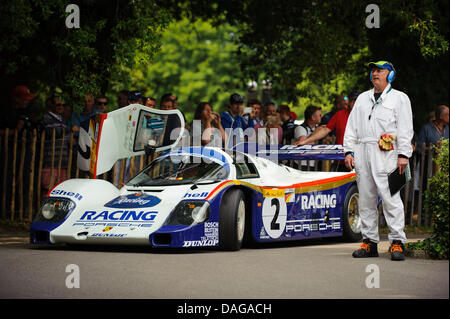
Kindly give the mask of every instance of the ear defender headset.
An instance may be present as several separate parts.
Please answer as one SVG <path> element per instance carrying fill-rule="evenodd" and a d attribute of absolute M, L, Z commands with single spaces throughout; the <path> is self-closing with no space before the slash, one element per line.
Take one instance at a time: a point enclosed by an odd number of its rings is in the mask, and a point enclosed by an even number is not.
<path fill-rule="evenodd" d="M 384 69 L 388 69 L 390 71 L 386 79 L 388 83 L 392 83 L 395 78 L 396 73 L 394 68 L 393 64 L 387 61 L 380 61 L 376 62 L 371 62 L 367 65 L 370 67 L 376 67 Z M 369 80 L 372 81 L 372 75 L 373 71 L 370 72 Z"/>

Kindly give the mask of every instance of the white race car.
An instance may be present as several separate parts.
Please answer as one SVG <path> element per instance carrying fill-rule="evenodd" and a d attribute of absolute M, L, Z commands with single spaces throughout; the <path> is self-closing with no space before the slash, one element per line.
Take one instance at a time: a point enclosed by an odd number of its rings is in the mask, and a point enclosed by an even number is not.
<path fill-rule="evenodd" d="M 268 242 L 342 236 L 351 241 L 361 240 L 357 200 L 358 196 L 355 173 L 329 172 L 310 172 L 300 171 L 274 162 L 261 156 L 233 150 L 205 147 L 186 147 L 168 151 L 154 160 L 120 190 L 107 181 L 100 179 L 71 179 L 56 186 L 47 196 L 31 227 L 31 244 L 51 244 L 64 243 L 149 245 L 153 247 L 178 247 L 217 246 L 226 250 L 240 250 L 244 241 Z M 144 153 L 145 146 L 149 145 L 156 151 L 168 149 L 178 142 L 181 134 L 169 139 L 167 127 L 184 127 L 184 120 L 178 111 L 159 111 L 131 104 L 126 110 L 120 110 L 99 116 L 86 133 L 91 141 L 89 165 L 93 177 L 109 170 L 117 159 Z M 323 151 L 323 146 L 314 150 L 296 147 L 306 155 Z M 121 136 L 117 125 L 122 125 L 128 130 Z M 295 153 L 289 145 L 289 154 Z M 286 148 L 279 147 L 279 154 Z M 128 142 L 121 142 L 119 136 Z"/>

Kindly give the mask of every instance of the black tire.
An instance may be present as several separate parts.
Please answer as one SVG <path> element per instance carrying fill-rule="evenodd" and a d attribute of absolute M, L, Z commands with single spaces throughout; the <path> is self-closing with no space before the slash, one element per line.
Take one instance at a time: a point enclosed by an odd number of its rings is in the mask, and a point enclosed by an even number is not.
<path fill-rule="evenodd" d="M 243 192 L 238 189 L 231 189 L 225 193 L 222 199 L 219 215 L 219 247 L 224 250 L 235 251 L 241 249 L 245 233 L 245 198 Z"/>
<path fill-rule="evenodd" d="M 358 209 L 358 199 L 359 195 L 357 185 L 355 184 L 349 188 L 346 195 L 342 212 L 343 230 L 343 239 L 347 241 L 354 242 L 361 241 L 362 237 L 361 230 L 361 223 L 359 214 Z"/>

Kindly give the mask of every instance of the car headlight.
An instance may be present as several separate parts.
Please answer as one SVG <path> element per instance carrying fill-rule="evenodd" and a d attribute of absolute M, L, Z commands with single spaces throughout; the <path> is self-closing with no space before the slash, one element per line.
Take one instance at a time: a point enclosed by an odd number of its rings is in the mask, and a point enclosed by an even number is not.
<path fill-rule="evenodd" d="M 46 198 L 41 208 L 39 213 L 36 217 L 35 221 L 42 222 L 59 222 L 63 220 L 67 215 L 75 206 L 75 205 L 71 200 L 67 199 Z"/>
<path fill-rule="evenodd" d="M 208 202 L 204 201 L 182 201 L 176 206 L 171 215 L 165 224 L 168 225 L 186 225 L 188 226 L 193 225 L 207 221 L 209 218 L 210 206 Z"/>

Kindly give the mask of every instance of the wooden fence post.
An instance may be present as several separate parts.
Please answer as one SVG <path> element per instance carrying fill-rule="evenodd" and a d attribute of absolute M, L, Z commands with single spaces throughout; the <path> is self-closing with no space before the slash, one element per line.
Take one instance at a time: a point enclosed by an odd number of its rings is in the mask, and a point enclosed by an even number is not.
<path fill-rule="evenodd" d="M 424 142 L 421 147 L 422 147 L 421 159 L 420 164 L 421 162 L 420 169 L 420 180 L 418 205 L 418 226 L 421 226 L 422 203 L 423 184 L 424 178 L 425 155 L 426 149 L 426 145 Z"/>
<path fill-rule="evenodd" d="M 39 209 L 41 204 L 41 184 L 42 170 L 43 162 L 45 137 L 46 133 L 44 129 L 41 135 L 40 145 L 39 160 L 38 167 L 37 186 L 37 209 Z"/>
<path fill-rule="evenodd" d="M 6 199 L 7 179 L 7 175 L 8 169 L 7 171 L 8 163 L 8 158 L 9 152 L 8 154 L 9 134 L 9 128 L 6 128 L 5 131 L 4 158 L 3 176 L 3 180 L 2 207 L 2 219 L 6 219 L 6 203 L 7 197 Z"/>
<path fill-rule="evenodd" d="M 411 211 L 409 224 L 412 225 L 415 206 L 415 186 L 416 180 L 415 182 L 416 177 L 416 173 L 417 153 L 412 158 L 412 163 L 411 178 L 412 189 L 413 187 L 411 202 L 411 207 L 410 209 Z"/>
<path fill-rule="evenodd" d="M 16 169 L 17 151 L 18 131 L 19 130 L 14 130 L 13 154 L 12 173 L 11 195 L 11 201 L 10 205 L 11 215 L 11 221 L 13 221 L 15 216 L 15 199 L 16 189 L 15 191 L 16 185 Z"/>
<path fill-rule="evenodd" d="M 23 211 L 24 207 L 23 196 L 23 175 L 24 166 L 26 151 L 26 139 L 27 131 L 25 128 L 22 132 L 21 143 L 21 151 L 20 155 L 19 174 L 18 182 L 19 208 L 19 221 L 23 222 Z"/>
<path fill-rule="evenodd" d="M 429 180 L 433 175 L 433 158 L 435 154 L 435 153 L 432 147 L 430 147 L 428 151 L 428 161 L 426 179 L 427 177 L 427 184 L 426 191 L 428 191 L 429 187 Z M 431 216 L 429 216 L 429 212 L 425 212 L 427 213 L 425 216 L 425 226 L 430 226 L 430 222 Z"/>
<path fill-rule="evenodd" d="M 62 136 L 60 145 L 58 163 L 57 174 L 56 183 L 54 184 L 58 184 L 59 183 L 61 178 L 62 158 L 65 141 L 65 130 L 66 129 L 62 128 Z M 55 128 L 54 129 L 55 131 Z"/>
<path fill-rule="evenodd" d="M 36 129 L 33 129 L 31 147 L 31 155 L 30 168 L 30 172 L 29 181 L 30 187 L 28 195 L 28 205 L 27 209 L 28 213 L 27 219 L 30 223 L 32 221 L 33 213 L 32 205 L 33 201 L 33 195 L 35 191 L 34 186 L 35 163 L 36 148 L 37 138 L 37 133 Z"/>
<path fill-rule="evenodd" d="M 66 178 L 68 179 L 72 178 L 71 177 L 72 162 L 74 138 L 73 137 L 73 132 L 71 131 L 69 138 L 69 143 L 68 158 L 67 169 L 67 173 Z"/>
<path fill-rule="evenodd" d="M 55 142 L 56 137 L 55 135 L 55 131 L 54 127 L 52 131 L 51 144 L 51 156 L 50 173 L 50 177 L 49 182 L 48 189 L 51 189 L 53 186 L 53 180 L 54 170 L 53 170 L 55 159 Z"/>

